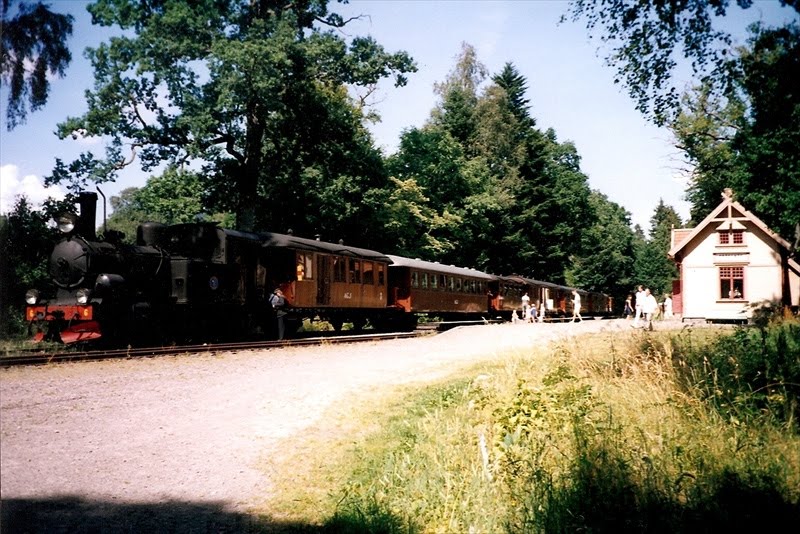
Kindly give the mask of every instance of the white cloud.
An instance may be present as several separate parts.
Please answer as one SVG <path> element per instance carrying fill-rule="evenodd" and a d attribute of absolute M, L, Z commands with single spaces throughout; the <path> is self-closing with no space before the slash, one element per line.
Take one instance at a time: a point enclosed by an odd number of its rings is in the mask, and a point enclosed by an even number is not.
<path fill-rule="evenodd" d="M 19 168 L 12 164 L 0 165 L 0 213 L 6 214 L 12 210 L 18 196 L 24 195 L 35 208 L 39 207 L 43 201 L 50 197 L 60 200 L 65 197 L 65 193 L 59 186 L 45 187 L 41 179 L 35 175 L 27 175 L 21 178 L 19 176 Z"/>
<path fill-rule="evenodd" d="M 101 143 L 101 138 L 98 136 L 86 136 L 86 129 L 76 129 L 71 134 L 71 139 L 81 146 L 90 147 L 99 146 Z"/>

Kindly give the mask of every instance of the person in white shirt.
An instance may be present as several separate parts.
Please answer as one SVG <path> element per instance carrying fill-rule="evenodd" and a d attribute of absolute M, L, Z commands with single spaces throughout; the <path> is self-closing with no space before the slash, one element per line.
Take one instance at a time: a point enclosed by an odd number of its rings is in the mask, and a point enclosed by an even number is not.
<path fill-rule="evenodd" d="M 663 304 L 664 312 L 664 318 L 669 319 L 673 317 L 673 307 L 671 295 L 667 293 L 664 300 Z"/>
<path fill-rule="evenodd" d="M 527 292 L 521 297 L 522 303 L 522 319 L 527 323 L 530 319 L 530 298 Z"/>
<path fill-rule="evenodd" d="M 581 297 L 577 290 L 572 290 L 573 298 L 573 314 L 571 322 L 575 322 L 577 318 L 577 320 L 582 321 L 582 317 L 580 313 L 581 305 Z"/>
<path fill-rule="evenodd" d="M 645 291 L 645 296 L 643 300 L 642 309 L 645 319 L 645 325 L 642 327 L 652 330 L 652 322 L 654 315 L 658 308 L 658 304 L 654 295 L 652 295 L 648 287 Z"/>
<path fill-rule="evenodd" d="M 644 301 L 646 295 L 643 286 L 637 286 L 637 291 L 635 295 L 635 313 L 634 320 L 632 324 L 633 327 L 638 327 L 642 316 L 643 311 L 642 308 Z"/>

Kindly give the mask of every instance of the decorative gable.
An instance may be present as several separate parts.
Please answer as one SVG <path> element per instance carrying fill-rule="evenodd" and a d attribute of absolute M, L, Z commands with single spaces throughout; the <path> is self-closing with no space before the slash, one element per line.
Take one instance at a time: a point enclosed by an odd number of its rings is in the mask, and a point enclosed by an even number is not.
<path fill-rule="evenodd" d="M 746 244 L 746 235 L 753 229 L 758 229 L 766 234 L 780 246 L 788 250 L 791 246 L 788 242 L 775 233 L 762 221 L 755 215 L 747 210 L 740 204 L 734 201 L 731 189 L 726 189 L 722 195 L 724 201 L 716 208 L 696 227 L 687 235 L 683 234 L 688 229 L 672 229 L 672 246 L 668 254 L 672 258 L 678 260 L 683 250 L 694 240 L 700 236 L 706 234 L 709 228 L 713 228 L 717 233 L 717 240 L 718 246 L 742 246 Z"/>

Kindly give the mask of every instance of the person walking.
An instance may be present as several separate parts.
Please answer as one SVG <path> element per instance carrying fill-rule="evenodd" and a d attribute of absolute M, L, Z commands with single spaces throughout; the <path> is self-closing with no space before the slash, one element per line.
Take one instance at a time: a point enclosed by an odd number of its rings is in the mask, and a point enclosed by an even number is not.
<path fill-rule="evenodd" d="M 581 305 L 581 297 L 577 290 L 572 290 L 573 298 L 573 314 L 571 322 L 575 322 L 576 319 L 582 322 L 582 317 L 580 313 Z"/>
<path fill-rule="evenodd" d="M 665 298 L 663 303 L 664 315 L 664 319 L 671 319 L 673 316 L 673 304 L 671 296 L 669 293 L 665 293 Z"/>
<path fill-rule="evenodd" d="M 522 321 L 528 322 L 530 318 L 530 298 L 527 292 L 521 297 L 522 305 Z"/>
<path fill-rule="evenodd" d="M 633 299 L 632 295 L 628 295 L 626 299 L 623 313 L 623 317 L 627 320 L 631 319 L 634 313 L 632 301 Z"/>
<path fill-rule="evenodd" d="M 287 313 L 285 310 L 286 301 L 285 297 L 280 288 L 276 288 L 273 292 L 269 299 L 269 302 L 275 315 L 277 334 L 277 340 L 281 340 L 284 338 L 285 328 L 285 317 Z"/>
<path fill-rule="evenodd" d="M 634 319 L 632 325 L 634 327 L 638 327 L 640 323 L 640 319 L 643 311 L 642 308 L 646 294 L 642 285 L 637 285 L 637 291 L 635 295 L 635 314 Z"/>
<path fill-rule="evenodd" d="M 645 319 L 645 323 L 643 327 L 649 330 L 653 329 L 652 322 L 655 314 L 658 309 L 658 304 L 654 295 L 652 295 L 650 290 L 648 287 L 645 291 L 645 296 L 643 300 L 642 309 Z"/>

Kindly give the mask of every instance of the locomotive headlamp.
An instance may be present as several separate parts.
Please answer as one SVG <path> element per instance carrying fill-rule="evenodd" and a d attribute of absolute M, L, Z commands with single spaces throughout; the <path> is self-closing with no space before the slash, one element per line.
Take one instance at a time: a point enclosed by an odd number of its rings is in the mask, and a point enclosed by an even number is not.
<path fill-rule="evenodd" d="M 77 217 L 75 214 L 67 213 L 57 217 L 56 221 L 59 231 L 65 234 L 71 233 L 74 229 L 77 221 Z"/>
<path fill-rule="evenodd" d="M 76 296 L 76 300 L 79 305 L 85 305 L 89 302 L 91 295 L 91 291 L 85 288 L 77 289 Z"/>
<path fill-rule="evenodd" d="M 27 304 L 31 305 L 35 305 L 39 302 L 40 294 L 36 289 L 31 289 L 26 292 L 25 296 L 25 300 Z"/>

